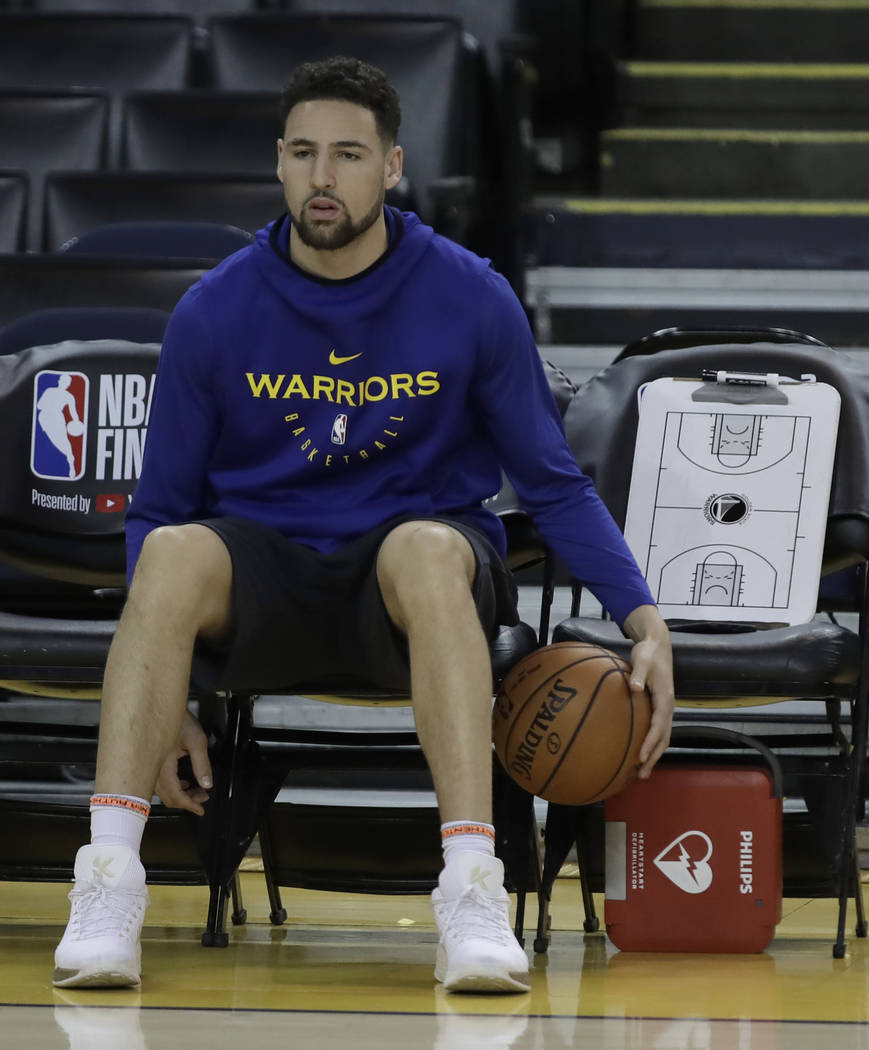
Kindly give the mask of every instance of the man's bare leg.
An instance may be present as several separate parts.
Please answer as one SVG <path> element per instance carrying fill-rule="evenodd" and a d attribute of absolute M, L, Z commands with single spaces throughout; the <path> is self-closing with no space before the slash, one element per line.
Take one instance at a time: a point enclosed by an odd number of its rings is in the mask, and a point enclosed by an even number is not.
<path fill-rule="evenodd" d="M 200 813 L 211 781 L 204 733 L 186 711 L 192 650 L 198 636 L 218 638 L 228 623 L 232 563 L 223 542 L 207 527 L 192 524 L 155 530 L 146 539 L 124 611 L 111 647 L 104 680 L 95 790 L 91 808 L 91 844 L 80 848 L 76 857 L 70 921 L 55 954 L 54 984 L 64 987 L 128 986 L 139 982 L 141 967 L 140 935 L 148 899 L 138 848 L 158 775 L 161 801 Z M 182 785 L 177 776 L 177 755 L 189 751 L 198 784 Z"/>
<path fill-rule="evenodd" d="M 107 662 L 103 685 L 95 792 L 135 795 L 150 800 L 162 766 L 175 747 L 186 709 L 193 647 L 197 636 L 217 637 L 227 628 L 232 572 L 230 555 L 220 538 L 205 526 L 192 524 L 159 528 L 147 536 Z M 163 799 L 164 803 L 201 812 L 201 805 L 185 805 L 182 798 Z"/>
<path fill-rule="evenodd" d="M 471 546 L 459 531 L 436 522 L 406 522 L 391 532 L 382 545 L 378 562 L 378 576 L 388 614 L 407 636 L 411 655 L 411 687 L 416 729 L 433 777 L 442 821 L 472 820 L 492 822 L 491 733 L 492 680 L 489 648 L 470 592 L 477 566 Z"/>
<path fill-rule="evenodd" d="M 450 991 L 518 992 L 529 989 L 528 959 L 513 935 L 509 918 L 510 901 L 503 887 L 504 867 L 495 856 L 492 820 L 491 667 L 489 649 L 471 593 L 477 564 L 470 544 L 459 531 L 441 523 L 420 521 L 400 524 L 383 542 L 376 569 L 388 614 L 409 639 L 412 696 L 417 733 L 433 777 L 441 816 L 445 865 L 431 899 L 440 935 L 434 976 Z"/>

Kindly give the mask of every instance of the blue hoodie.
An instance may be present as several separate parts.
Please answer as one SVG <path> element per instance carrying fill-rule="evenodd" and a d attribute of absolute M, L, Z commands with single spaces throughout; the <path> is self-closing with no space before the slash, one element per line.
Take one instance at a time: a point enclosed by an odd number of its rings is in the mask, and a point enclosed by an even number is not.
<path fill-rule="evenodd" d="M 619 623 L 637 606 L 654 601 L 622 535 L 571 454 L 524 311 L 506 281 L 482 259 L 436 233 L 414 215 L 386 209 L 390 248 L 371 268 L 347 280 L 324 280 L 303 271 L 288 260 L 289 223 L 285 215 L 258 233 L 255 241 L 207 273 L 179 302 L 167 327 L 159 364 L 141 476 L 126 519 L 129 576 L 147 532 L 159 525 L 234 514 L 271 526 L 300 543 L 328 552 L 397 515 L 458 516 L 482 529 L 503 557 L 506 542 L 501 522 L 481 504 L 500 489 L 502 466 L 548 542 Z"/>

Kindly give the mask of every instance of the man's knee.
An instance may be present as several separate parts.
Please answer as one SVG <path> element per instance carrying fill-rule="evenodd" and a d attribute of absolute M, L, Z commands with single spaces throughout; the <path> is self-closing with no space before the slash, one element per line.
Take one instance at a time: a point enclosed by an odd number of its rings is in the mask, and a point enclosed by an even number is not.
<path fill-rule="evenodd" d="M 206 526 L 192 523 L 158 527 L 145 537 L 130 589 L 130 601 L 149 603 L 155 600 L 167 609 L 197 609 L 197 617 L 206 629 L 220 629 L 227 616 L 232 578 L 232 565 L 228 550 L 218 535 Z"/>
<path fill-rule="evenodd" d="M 403 523 L 390 532 L 381 546 L 377 564 L 378 579 L 388 610 L 400 622 L 405 618 L 408 606 L 415 599 L 428 603 L 441 597 L 446 601 L 469 595 L 476 571 L 476 558 L 470 543 L 457 529 L 436 521 L 411 521 Z"/>

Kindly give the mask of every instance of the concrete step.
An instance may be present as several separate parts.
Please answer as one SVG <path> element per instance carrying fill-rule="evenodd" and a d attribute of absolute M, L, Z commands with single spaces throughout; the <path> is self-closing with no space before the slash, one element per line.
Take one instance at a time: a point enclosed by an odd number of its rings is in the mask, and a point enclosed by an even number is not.
<path fill-rule="evenodd" d="M 706 268 L 834 269 L 838 270 L 869 269 L 869 201 L 743 200 L 719 200 L 642 198 L 572 198 L 540 196 L 526 219 L 524 237 L 526 255 L 531 266 L 637 267 Z"/>
<path fill-rule="evenodd" d="M 619 70 L 619 107 L 622 124 L 663 127 L 676 126 L 820 130 L 864 130 L 869 128 L 869 64 L 660 62 L 625 62 Z"/>
<path fill-rule="evenodd" d="M 864 62 L 869 54 L 869 4 L 864 0 L 641 0 L 637 16 L 635 57 L 643 59 L 780 62 Z"/>
<path fill-rule="evenodd" d="M 698 269 L 598 267 L 538 267 L 527 274 L 527 297 L 538 341 L 544 344 L 575 343 L 626 344 L 665 327 L 701 328 L 734 325 L 791 329 L 806 333 L 838 348 L 865 346 L 869 338 L 869 271 L 845 271 Z"/>
<path fill-rule="evenodd" d="M 869 131 L 814 131 L 700 128 L 658 128 L 624 127 L 605 132 L 601 137 L 600 191 L 605 196 L 620 196 L 723 198 L 800 198 L 810 200 L 869 199 Z"/>

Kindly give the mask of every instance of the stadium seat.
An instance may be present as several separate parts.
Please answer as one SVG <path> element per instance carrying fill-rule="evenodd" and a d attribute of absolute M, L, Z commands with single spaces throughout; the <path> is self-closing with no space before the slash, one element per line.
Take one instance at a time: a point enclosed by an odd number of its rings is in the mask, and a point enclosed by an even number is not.
<path fill-rule="evenodd" d="M 501 0 L 497 3 L 480 3 L 476 0 L 428 0 L 423 6 L 411 0 L 282 0 L 276 6 L 290 14 L 344 15 L 351 14 L 402 17 L 424 14 L 428 17 L 456 19 L 482 46 L 490 70 L 494 75 L 500 66 L 503 47 L 523 31 L 522 21 L 521 0 Z"/>
<path fill-rule="evenodd" d="M 103 90 L 112 98 L 109 128 L 109 164 L 116 165 L 120 153 L 121 103 L 124 92 L 141 89 L 178 89 L 191 86 L 193 22 L 182 16 L 60 13 L 37 13 L 0 13 L 0 90 L 67 90 L 71 87 Z"/>
<path fill-rule="evenodd" d="M 0 169 L 0 253 L 13 253 L 24 250 L 29 196 L 29 177 L 25 171 Z"/>
<path fill-rule="evenodd" d="M 217 223 L 153 220 L 149 221 L 112 223 L 106 226 L 98 226 L 67 241 L 62 249 L 66 254 L 150 258 L 195 258 L 219 260 L 253 242 L 253 235 L 236 227 Z"/>
<path fill-rule="evenodd" d="M 135 343 L 161 343 L 170 314 L 167 310 L 143 307 L 77 307 L 47 308 L 23 315 L 0 329 L 0 356 L 6 356 L 34 346 L 52 345 L 67 340 L 119 339 Z"/>
<path fill-rule="evenodd" d="M 478 245 L 491 182 L 490 151 L 485 149 L 486 136 L 494 130 L 493 121 L 486 122 L 487 104 L 477 66 L 478 46 L 466 38 L 458 22 L 426 18 L 322 17 L 275 14 L 215 18 L 210 25 L 213 87 L 219 90 L 280 92 L 297 64 L 345 53 L 373 63 L 385 71 L 400 94 L 404 117 L 400 139 L 405 151 L 405 170 L 424 219 L 463 244 Z"/>
<path fill-rule="evenodd" d="M 274 176 L 236 175 L 210 175 L 206 173 L 128 172 L 52 173 L 46 180 L 45 250 L 56 251 L 88 231 L 116 222 L 120 216 L 126 221 L 179 221 L 230 224 L 252 233 L 264 226 L 284 210 L 284 201 L 280 184 Z"/>
<path fill-rule="evenodd" d="M 0 764 L 5 772 L 0 808 L 4 830 L 0 843 L 0 878 L 68 881 L 77 845 L 86 840 L 97 718 L 84 714 L 82 701 L 98 699 L 107 646 L 114 632 L 124 593 L 123 513 L 137 473 L 146 422 L 147 401 L 160 345 L 108 338 L 64 341 L 53 345 L 30 347 L 0 358 L 0 425 L 9 449 L 17 444 L 20 453 L 8 458 L 0 493 L 0 557 L 4 572 L 17 569 L 21 576 L 0 578 L 0 676 L 11 691 L 0 711 Z M 208 884 L 208 844 L 200 838 L 200 826 L 190 815 L 158 808 L 142 855 L 152 883 Z M 65 389 L 84 428 L 80 435 L 70 428 L 64 449 L 48 435 L 52 425 L 34 407 L 45 393 L 60 386 L 66 375 Z M 102 316 L 93 330 L 104 332 Z M 18 440 L 26 431 L 28 448 Z M 27 575 L 34 581 L 28 597 Z"/>
<path fill-rule="evenodd" d="M 192 19 L 197 26 L 204 26 L 208 18 L 217 13 L 236 13 L 253 11 L 260 5 L 257 0 L 25 0 L 19 5 L 40 12 L 52 12 L 123 14 L 181 15 Z M 13 7 L 17 0 L 10 0 Z"/>
<path fill-rule="evenodd" d="M 127 95 L 124 106 L 124 138 L 123 167 L 135 171 L 200 171 L 216 173 L 244 173 L 275 177 L 277 161 L 276 141 L 283 132 L 278 123 L 278 92 L 252 92 L 194 90 L 178 92 L 137 92 Z"/>
<path fill-rule="evenodd" d="M 276 140 L 281 134 L 278 112 L 278 94 L 273 92 L 192 90 L 180 92 L 146 92 L 127 95 L 124 111 L 124 167 L 131 171 L 168 173 L 253 174 L 274 181 L 277 162 Z M 387 191 L 386 202 L 403 210 L 418 210 L 417 199 L 408 179 L 404 176 L 397 186 Z"/>
<path fill-rule="evenodd" d="M 62 92 L 0 91 L 0 140 L 3 144 L 4 165 L 25 170 L 30 178 L 30 206 L 27 224 L 26 246 L 29 251 L 39 250 L 41 245 L 44 175 L 51 170 L 95 170 L 106 166 L 109 107 L 109 97 L 103 93 L 68 91 Z"/>
<path fill-rule="evenodd" d="M 58 254 L 17 253 L 0 256 L 0 328 L 33 311 L 54 307 L 84 307 L 131 306 L 171 310 L 190 285 L 214 264 L 214 260 L 192 259 L 138 259 L 127 257 L 93 257 Z"/>
<path fill-rule="evenodd" d="M 869 387 L 856 362 L 798 333 L 784 341 L 781 331 L 757 332 L 751 342 L 748 331 L 688 333 L 673 328 L 648 338 L 640 352 L 629 354 L 582 385 L 566 411 L 565 426 L 572 449 L 621 527 L 625 525 L 638 416 L 637 390 L 658 377 L 699 377 L 702 369 L 798 376 L 811 375 L 839 390 L 841 405 L 836 457 L 826 525 L 817 616 L 808 622 L 754 623 L 751 609 L 734 604 L 732 622 L 714 622 L 696 605 L 696 617 L 671 622 L 678 721 L 689 728 L 697 722 L 751 724 L 751 733 L 772 748 L 782 763 L 787 797 L 804 802 L 806 811 L 785 816 L 785 895 L 835 897 L 840 901 L 834 956 L 843 956 L 848 898 L 857 899 L 857 936 L 867 935 L 855 853 L 855 820 L 863 804 L 862 776 L 866 746 L 869 661 L 864 639 L 869 603 L 866 568 L 869 555 Z M 612 621 L 580 614 L 578 584 L 572 615 L 555 628 L 552 640 L 596 643 L 629 658 L 630 643 Z M 559 851 L 568 849 L 578 815 L 568 807 L 554 807 L 547 845 L 549 878 L 559 865 Z M 794 835 L 804 836 L 792 864 L 787 842 Z M 853 629 L 841 619 L 844 613 L 856 615 Z M 816 701 L 810 709 L 789 701 Z"/>

